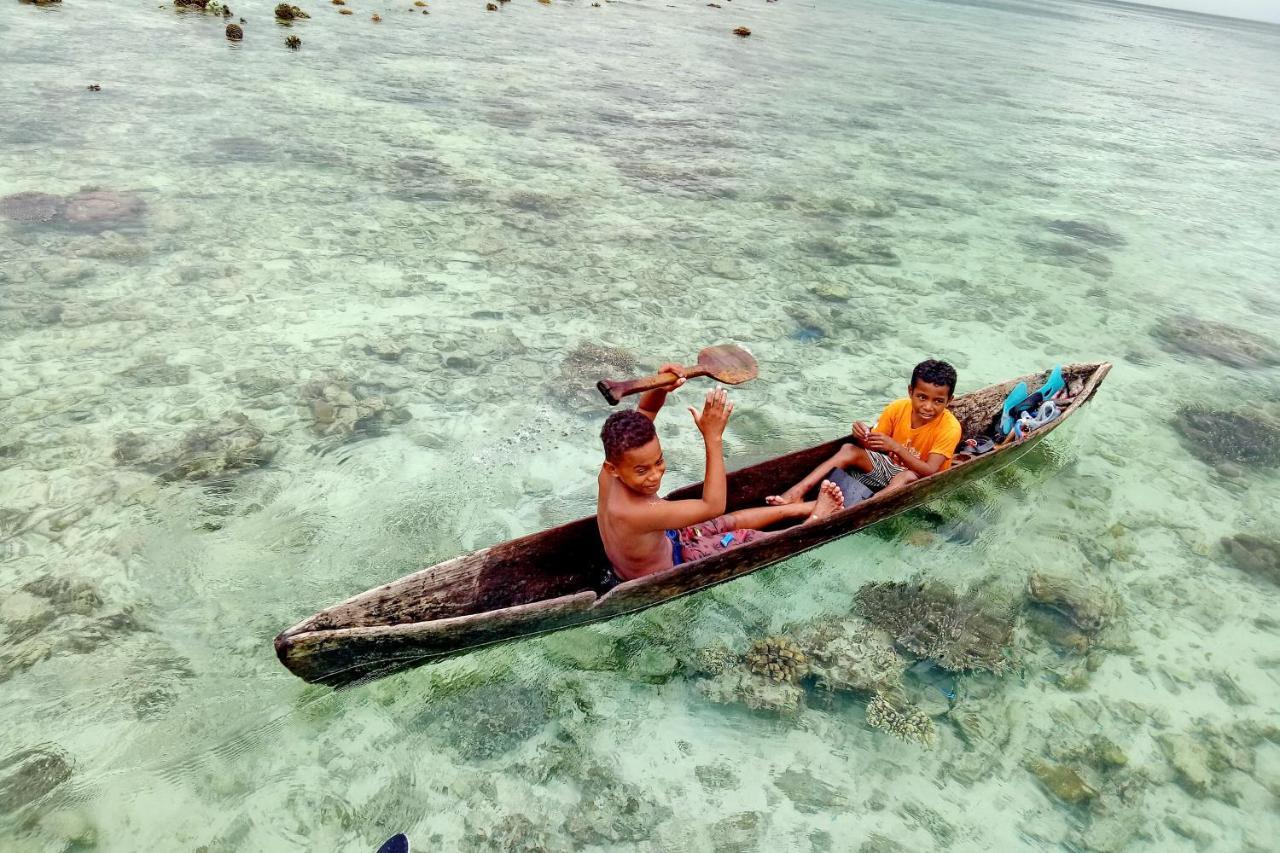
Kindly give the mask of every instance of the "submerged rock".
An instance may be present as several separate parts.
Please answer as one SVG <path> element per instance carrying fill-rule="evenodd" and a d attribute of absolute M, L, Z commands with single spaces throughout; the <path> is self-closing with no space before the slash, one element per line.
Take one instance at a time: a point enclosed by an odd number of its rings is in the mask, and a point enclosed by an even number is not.
<path fill-rule="evenodd" d="M 791 802 L 798 812 L 805 814 L 831 814 L 847 811 L 849 807 L 849 799 L 846 793 L 814 775 L 806 769 L 788 769 L 773 779 L 773 783 Z"/>
<path fill-rule="evenodd" d="M 1280 586 L 1280 540 L 1266 538 L 1244 533 L 1222 539 L 1221 545 L 1229 561 L 1236 567 L 1253 576 Z"/>
<path fill-rule="evenodd" d="M 1079 655 L 1087 654 L 1093 644 L 1090 635 L 1082 631 L 1068 618 L 1057 610 L 1045 608 L 1028 608 L 1024 615 L 1025 624 L 1034 632 L 1061 652 Z"/>
<path fill-rule="evenodd" d="M 864 265 L 875 266 L 897 266 L 901 264 L 901 260 L 894 249 L 886 243 L 875 241 L 853 243 L 843 239 L 832 237 L 811 237 L 798 242 L 797 247 L 802 253 L 822 260 L 834 266 Z"/>
<path fill-rule="evenodd" d="M 884 631 L 874 627 L 864 620 L 854 618 L 840 621 L 815 623 L 796 633 L 797 642 L 807 655 L 810 672 L 820 688 L 872 694 L 900 687 L 908 663 L 894 650 L 892 638 Z"/>
<path fill-rule="evenodd" d="M 555 849 L 556 839 L 547 828 L 536 824 L 524 814 L 506 814 L 495 823 L 479 821 L 473 826 L 471 821 L 466 822 L 469 828 L 468 837 L 475 845 L 468 848 L 476 853 L 539 853 Z"/>
<path fill-rule="evenodd" d="M 1272 340 L 1253 332 L 1224 323 L 1204 320 L 1185 315 L 1168 319 L 1157 325 L 1151 332 L 1166 349 L 1212 359 L 1236 368 L 1251 369 L 1280 365 L 1280 347 Z"/>
<path fill-rule="evenodd" d="M 550 395 L 566 405 L 601 407 L 606 405 L 594 385 L 601 379 L 620 379 L 631 378 L 638 374 L 639 366 L 635 357 L 628 350 L 583 341 L 568 354 L 561 363 L 559 374 L 547 389 Z"/>
<path fill-rule="evenodd" d="M 228 40 L 235 41 L 241 41 L 244 37 L 244 33 L 243 29 L 239 24 L 231 23 L 226 26 L 225 31 L 225 35 Z"/>
<path fill-rule="evenodd" d="M 369 395 L 354 383 L 339 378 L 309 383 L 302 391 L 309 406 L 315 431 L 320 435 L 345 437 L 357 434 L 379 435 L 385 432 L 388 425 L 402 423 L 409 419 L 408 413 L 390 406 L 382 396 Z"/>
<path fill-rule="evenodd" d="M 41 746 L 14 752 L 0 760 L 0 814 L 7 814 L 38 800 L 69 779 L 72 774 L 72 766 L 62 751 L 50 746 Z"/>
<path fill-rule="evenodd" d="M 1104 224 L 1097 224 L 1071 219 L 1056 219 L 1045 222 L 1045 227 L 1052 232 L 1103 247 L 1118 247 L 1126 244 L 1125 238 L 1112 230 Z"/>
<path fill-rule="evenodd" d="M 898 644 L 914 654 L 931 659 L 944 668 L 956 672 L 982 670 L 1001 673 L 1010 665 L 1005 650 L 1011 644 L 1016 612 L 1007 602 L 988 600 L 975 592 L 960 596 L 942 584 L 932 581 L 874 583 L 863 586 L 855 595 L 855 608 L 860 615 L 888 632 Z"/>
<path fill-rule="evenodd" d="M 275 444 L 241 412 L 227 412 L 214 425 L 193 429 L 181 440 L 175 462 L 161 475 L 166 479 L 175 480 L 179 479 L 198 480 L 232 471 L 260 468 L 270 462 L 276 451 Z"/>
<path fill-rule="evenodd" d="M 805 706 L 805 692 L 799 685 L 786 681 L 777 681 L 755 674 L 738 670 L 732 670 L 711 678 L 697 681 L 697 689 L 706 698 L 719 704 L 741 704 L 752 710 L 768 712 L 786 716 L 798 714 Z"/>
<path fill-rule="evenodd" d="M 153 357 L 142 360 L 122 373 L 137 385 L 157 387 L 162 386 L 175 386 L 188 384 L 190 380 L 190 366 L 179 364 L 173 364 L 160 357 Z"/>
<path fill-rule="evenodd" d="M 1261 413 L 1221 411 L 1198 406 L 1180 408 L 1174 425 L 1193 454 L 1208 464 L 1216 466 L 1226 462 L 1247 466 L 1280 467 L 1280 426 Z"/>
<path fill-rule="evenodd" d="M 405 346 L 397 341 L 385 338 L 365 344 L 364 351 L 368 354 L 372 355 L 383 361 L 393 362 L 400 360 L 405 351 Z"/>
<path fill-rule="evenodd" d="M 243 413 L 227 412 L 214 425 L 192 429 L 175 446 L 159 443 L 132 432 L 124 433 L 117 437 L 113 457 L 118 464 L 138 467 L 158 475 L 165 480 L 199 480 L 230 472 L 259 468 L 269 463 L 276 451 L 275 443 Z"/>
<path fill-rule="evenodd" d="M 68 222 L 79 225 L 106 228 L 128 223 L 137 219 L 145 211 L 145 205 L 142 199 L 132 194 L 105 190 L 85 190 L 68 197 L 64 215 Z"/>
<path fill-rule="evenodd" d="M 595 628 L 587 627 L 576 630 L 556 632 L 542 640 L 542 645 L 548 658 L 560 664 L 582 670 L 593 671 L 609 671 L 617 669 L 619 665 L 618 653 L 615 638 Z"/>
<path fill-rule="evenodd" d="M 1063 762 L 1077 762 L 1105 773 L 1110 773 L 1128 765 L 1129 758 L 1126 752 L 1114 741 L 1102 734 L 1095 734 L 1085 739 L 1062 746 L 1051 747 L 1050 751 L 1054 759 Z"/>
<path fill-rule="evenodd" d="M 416 717 L 415 722 L 433 733 L 447 746 L 453 749 L 465 760 L 484 760 L 498 757 L 523 744 L 543 729 L 553 719 L 551 694 L 541 687 L 512 681 L 483 684 L 430 704 Z"/>
<path fill-rule="evenodd" d="M 1210 765 L 1211 758 L 1207 749 L 1191 737 L 1183 734 L 1165 734 L 1158 740 L 1166 758 L 1175 772 L 1177 780 L 1182 787 L 1198 799 L 1208 796 L 1214 782 L 1214 775 Z"/>
<path fill-rule="evenodd" d="M 578 845 L 597 845 L 614 849 L 620 844 L 641 842 L 649 839 L 657 825 L 668 818 L 672 812 L 669 808 L 654 801 L 642 790 L 621 780 L 599 764 L 591 764 L 578 780 L 581 791 L 579 802 L 564 823 L 564 829 Z"/>
<path fill-rule="evenodd" d="M 732 766 L 726 762 L 712 765 L 699 765 L 694 768 L 695 775 L 704 789 L 709 792 L 733 790 L 738 787 L 739 779 Z"/>
<path fill-rule="evenodd" d="M 231 9 L 219 0 L 174 0 L 174 6 L 179 8 L 194 9 L 203 12 L 228 17 L 232 15 Z"/>
<path fill-rule="evenodd" d="M 1077 771 L 1068 766 L 1039 759 L 1034 759 L 1028 763 L 1028 768 L 1048 793 L 1060 801 L 1071 805 L 1080 806 L 1087 805 L 1098 797 L 1099 792 L 1085 781 Z"/>
<path fill-rule="evenodd" d="M 94 848 L 98 841 L 97 829 L 85 812 L 71 809 L 62 809 L 42 816 L 39 821 L 42 832 L 71 850 Z"/>
<path fill-rule="evenodd" d="M 63 197 L 39 192 L 23 192 L 0 197 L 0 216 L 12 221 L 27 223 L 46 223 L 61 219 L 66 205 Z"/>
<path fill-rule="evenodd" d="M 307 19 L 311 16 L 297 6 L 285 3 L 281 3 L 275 7 L 274 14 L 276 19 L 283 22 L 290 22 L 296 19 Z"/>
<path fill-rule="evenodd" d="M 1032 572 L 1028 579 L 1027 592 L 1031 601 L 1058 611 L 1084 632 L 1095 634 L 1111 625 L 1119 611 L 1119 599 L 1109 586 L 1098 579 L 1082 574 L 1078 575 L 1052 574 L 1044 572 Z"/>
<path fill-rule="evenodd" d="M 53 606 L 49 602 L 26 591 L 20 591 L 7 596 L 0 604 L 0 622 L 5 628 L 5 643 L 20 642 L 40 632 L 56 618 L 57 614 Z"/>
<path fill-rule="evenodd" d="M 674 654 L 660 646 L 647 646 L 634 654 L 626 657 L 625 666 L 628 673 L 640 680 L 655 683 L 664 682 L 674 675 L 679 666 L 679 661 Z"/>
<path fill-rule="evenodd" d="M 1098 278 L 1108 278 L 1112 273 L 1112 261 L 1108 256 L 1074 240 L 1066 239 L 1048 239 L 1025 237 L 1019 239 L 1024 246 L 1035 253 L 1038 260 L 1056 266 L 1079 269 Z"/>

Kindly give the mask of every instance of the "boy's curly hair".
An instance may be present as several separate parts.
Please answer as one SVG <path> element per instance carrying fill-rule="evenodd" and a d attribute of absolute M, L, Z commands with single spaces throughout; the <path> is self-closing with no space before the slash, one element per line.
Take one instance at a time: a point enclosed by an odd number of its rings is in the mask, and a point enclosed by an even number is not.
<path fill-rule="evenodd" d="M 601 437 L 607 461 L 618 461 L 626 451 L 645 445 L 656 437 L 656 431 L 653 422 L 646 416 L 635 410 L 623 410 L 611 414 L 606 420 L 601 431 Z"/>
<path fill-rule="evenodd" d="M 914 368 L 911 378 L 910 386 L 914 387 L 919 380 L 930 384 L 947 386 L 949 395 L 954 396 L 957 379 L 957 373 L 953 366 L 944 361 L 929 359 L 920 363 Z"/>

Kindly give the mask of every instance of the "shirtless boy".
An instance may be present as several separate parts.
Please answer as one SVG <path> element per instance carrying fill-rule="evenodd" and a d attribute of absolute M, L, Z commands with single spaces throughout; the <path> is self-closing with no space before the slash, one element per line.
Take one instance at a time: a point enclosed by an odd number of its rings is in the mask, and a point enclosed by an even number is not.
<path fill-rule="evenodd" d="M 955 369 L 948 363 L 931 359 L 920 363 L 914 368 L 906 397 L 889 404 L 883 411 L 874 431 L 861 422 L 853 423 L 853 443 L 846 444 L 803 480 L 780 495 L 765 499 L 769 504 L 778 506 L 795 505 L 834 468 L 845 470 L 874 492 L 889 493 L 917 480 L 948 468 L 962 436 L 962 429 L 958 420 L 947 408 L 954 393 L 957 377 Z"/>
<path fill-rule="evenodd" d="M 727 487 L 721 437 L 733 408 L 723 388 L 708 392 L 701 412 L 688 408 L 704 440 L 706 459 L 702 497 L 671 502 L 658 497 L 666 462 L 653 423 L 669 392 L 685 382 L 682 368 L 668 364 L 659 370 L 677 375 L 674 385 L 644 394 L 636 410 L 615 412 L 606 421 L 601 434 L 606 457 L 599 475 L 597 519 L 603 545 L 617 575 L 623 580 L 635 579 L 772 535 L 759 529 L 786 519 L 807 517 L 807 523 L 821 519 L 842 507 L 842 493 L 834 484 L 822 483 L 817 501 L 790 501 L 785 505 L 750 508 L 726 514 Z"/>

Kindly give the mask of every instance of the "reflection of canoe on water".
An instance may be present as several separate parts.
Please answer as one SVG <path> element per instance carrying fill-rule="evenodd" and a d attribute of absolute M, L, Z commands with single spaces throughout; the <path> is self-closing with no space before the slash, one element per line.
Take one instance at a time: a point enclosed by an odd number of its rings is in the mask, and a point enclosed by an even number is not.
<path fill-rule="evenodd" d="M 274 642 L 279 659 L 288 669 L 308 681 L 337 685 L 449 657 L 478 647 L 562 629 L 637 611 L 751 572 L 856 531 L 922 503 L 1013 461 L 1072 415 L 1094 395 L 1111 366 L 1108 362 L 1068 365 L 1063 371 L 1072 399 L 1058 418 L 1014 443 L 967 460 L 959 455 L 951 468 L 887 495 L 877 495 L 825 518 L 676 568 L 607 588 L 604 581 L 607 564 L 593 516 L 448 560 L 335 605 L 282 632 Z M 731 473 L 728 477 L 728 511 L 763 504 L 764 498 L 798 481 L 849 439 L 842 437 Z M 1005 395 L 1021 380 L 1036 388 L 1045 377 L 1027 376 L 959 396 L 950 404 L 967 437 L 985 434 L 999 416 Z M 697 496 L 700 483 L 672 492 L 675 499 Z"/>

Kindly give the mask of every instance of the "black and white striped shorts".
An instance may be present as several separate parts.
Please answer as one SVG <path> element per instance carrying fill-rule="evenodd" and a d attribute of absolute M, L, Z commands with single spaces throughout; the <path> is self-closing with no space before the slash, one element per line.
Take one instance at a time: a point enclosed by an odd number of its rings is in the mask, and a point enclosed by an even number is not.
<path fill-rule="evenodd" d="M 894 464 L 886 454 L 875 451 L 867 451 L 874 467 L 871 472 L 864 472 L 854 469 L 849 472 L 854 478 L 859 480 L 874 491 L 878 491 L 886 487 L 893 477 L 904 470 L 904 467 Z"/>

